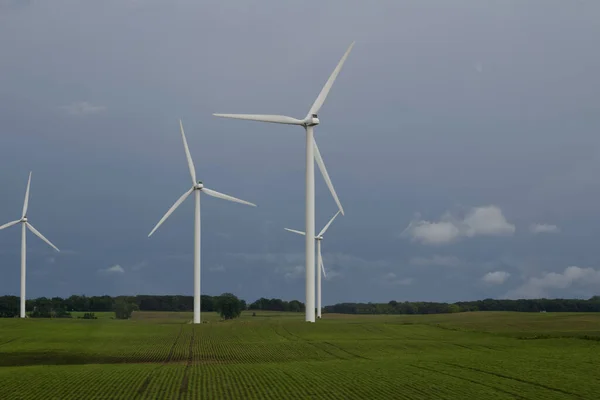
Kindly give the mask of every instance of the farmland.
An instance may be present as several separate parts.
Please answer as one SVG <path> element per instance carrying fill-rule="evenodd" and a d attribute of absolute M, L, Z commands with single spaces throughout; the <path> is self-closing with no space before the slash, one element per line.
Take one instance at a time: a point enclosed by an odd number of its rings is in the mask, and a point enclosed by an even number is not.
<path fill-rule="evenodd" d="M 96 320 L 0 319 L 0 399 L 7 399 L 158 399 L 252 399 L 312 398 L 335 399 L 368 398 L 425 399 L 597 399 L 600 388 L 597 370 L 600 365 L 600 314 L 482 312 L 421 316 L 361 316 L 326 314 L 324 319 L 313 325 L 303 323 L 303 315 L 294 313 L 247 313 L 235 321 L 221 322 L 215 314 L 202 314 L 207 323 L 195 326 L 188 324 L 192 313 L 160 313 L 140 312 L 128 321 L 113 320 L 105 316 Z"/>

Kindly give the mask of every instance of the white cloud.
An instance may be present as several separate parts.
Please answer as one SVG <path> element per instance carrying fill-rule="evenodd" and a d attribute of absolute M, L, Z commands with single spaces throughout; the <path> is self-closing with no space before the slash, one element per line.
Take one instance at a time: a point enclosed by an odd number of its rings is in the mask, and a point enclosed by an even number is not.
<path fill-rule="evenodd" d="M 466 235 L 470 237 L 481 235 L 491 235 L 495 236 L 506 235 L 511 235 L 516 231 L 515 226 L 509 223 L 504 216 L 500 208 L 496 206 L 491 205 L 489 206 L 477 207 L 472 209 L 467 215 L 463 221 L 463 222 L 467 227 Z"/>
<path fill-rule="evenodd" d="M 537 298 L 548 297 L 551 292 L 559 292 L 568 288 L 588 289 L 590 294 L 594 294 L 597 287 L 600 283 L 600 270 L 595 270 L 591 268 L 582 268 L 575 266 L 569 266 L 562 273 L 550 272 L 545 272 L 539 277 L 531 277 L 521 286 L 508 292 L 504 297 L 511 298 Z"/>
<path fill-rule="evenodd" d="M 67 114 L 75 116 L 84 116 L 93 114 L 97 114 L 105 111 L 106 107 L 104 106 L 94 105 L 86 101 L 78 101 L 80 102 L 75 102 L 69 105 L 64 106 L 60 107 L 67 112 Z"/>
<path fill-rule="evenodd" d="M 412 265 L 419 266 L 433 266 L 452 267 L 460 265 L 460 260 L 454 256 L 446 256 L 434 255 L 428 258 L 424 257 L 415 257 L 408 262 Z"/>
<path fill-rule="evenodd" d="M 425 244 L 440 244 L 452 242 L 460 236 L 461 232 L 454 223 L 448 221 L 432 222 L 422 220 L 418 221 L 412 222 L 407 229 L 410 229 L 409 233 L 415 241 L 419 241 Z"/>
<path fill-rule="evenodd" d="M 119 265 L 117 264 L 105 269 L 98 270 L 99 273 L 104 274 L 124 274 L 125 272 L 125 270 Z"/>
<path fill-rule="evenodd" d="M 490 236 L 497 236 L 512 235 L 515 231 L 515 226 L 507 221 L 499 207 L 492 205 L 487 206 L 475 207 L 470 210 L 462 220 L 454 217 L 449 213 L 444 214 L 439 222 L 432 222 L 420 219 L 419 215 L 414 219 L 402 233 L 403 237 L 409 236 L 414 241 L 430 245 L 438 245 L 450 243 L 461 237 Z"/>
<path fill-rule="evenodd" d="M 498 285 L 502 284 L 510 277 L 510 273 L 503 271 L 496 271 L 494 272 L 490 272 L 484 275 L 481 280 L 485 283 L 490 284 Z"/>
<path fill-rule="evenodd" d="M 225 268 L 223 265 L 214 265 L 209 268 L 209 271 L 214 272 L 225 272 L 226 269 Z"/>
<path fill-rule="evenodd" d="M 531 224 L 530 227 L 530 232 L 534 234 L 547 233 L 559 233 L 560 229 L 555 225 L 542 223 L 543 224 L 539 224 L 535 223 L 537 224 Z"/>

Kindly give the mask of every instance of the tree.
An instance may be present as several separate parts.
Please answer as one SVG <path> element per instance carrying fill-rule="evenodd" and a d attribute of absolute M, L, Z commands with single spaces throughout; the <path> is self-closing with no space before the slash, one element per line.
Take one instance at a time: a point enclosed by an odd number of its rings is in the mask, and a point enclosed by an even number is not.
<path fill-rule="evenodd" d="M 461 311 L 459 306 L 456 304 L 450 304 L 448 308 L 449 312 L 452 313 L 457 313 Z"/>
<path fill-rule="evenodd" d="M 252 310 L 277 311 L 304 311 L 304 304 L 296 300 L 293 300 L 289 302 L 278 299 L 271 299 L 261 298 L 247 306 L 247 309 Z"/>
<path fill-rule="evenodd" d="M 227 320 L 239 317 L 243 308 L 241 300 L 234 295 L 230 293 L 224 293 L 215 299 L 216 308 L 219 313 L 223 319 Z"/>
<path fill-rule="evenodd" d="M 126 298 L 120 297 L 115 300 L 114 307 L 115 317 L 118 319 L 129 319 L 134 311 L 140 310 L 137 304 L 130 301 Z"/>
<path fill-rule="evenodd" d="M 4 296 L 0 298 L 0 318 L 10 318 L 15 317 L 19 315 L 19 307 L 20 301 L 19 297 L 13 296 Z"/>
<path fill-rule="evenodd" d="M 33 300 L 33 309 L 29 316 L 32 318 L 51 318 L 52 306 L 51 300 L 45 297 L 42 297 L 37 299 Z"/>
<path fill-rule="evenodd" d="M 295 312 L 299 312 L 304 311 L 304 305 L 300 302 L 296 300 L 293 300 L 289 302 L 289 311 Z"/>

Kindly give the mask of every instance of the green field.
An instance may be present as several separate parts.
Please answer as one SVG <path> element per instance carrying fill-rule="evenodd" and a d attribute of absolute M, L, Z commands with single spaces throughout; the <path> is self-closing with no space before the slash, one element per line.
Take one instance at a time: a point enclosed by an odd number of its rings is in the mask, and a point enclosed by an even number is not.
<path fill-rule="evenodd" d="M 247 313 L 237 321 L 221 322 L 215 314 L 202 315 L 209 322 L 198 326 L 189 324 L 191 313 L 135 313 L 133 319 L 125 321 L 102 318 L 95 320 L 0 319 L 0 399 L 363 399 L 600 399 L 600 381 L 596 367 L 600 367 L 600 314 L 574 314 L 482 312 L 425 316 L 358 316 L 325 314 L 324 319 L 313 325 L 305 323 L 301 314 L 258 313 L 256 318 Z"/>

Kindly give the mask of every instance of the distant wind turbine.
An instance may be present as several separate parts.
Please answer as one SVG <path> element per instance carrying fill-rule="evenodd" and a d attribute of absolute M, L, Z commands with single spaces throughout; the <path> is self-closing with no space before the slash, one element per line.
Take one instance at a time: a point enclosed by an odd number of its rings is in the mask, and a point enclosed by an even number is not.
<path fill-rule="evenodd" d="M 298 119 L 286 116 L 276 115 L 230 114 L 212 114 L 219 117 L 274 123 L 296 125 L 302 126 L 306 133 L 306 188 L 305 229 L 308 234 L 305 243 L 306 287 L 306 322 L 315 322 L 315 251 L 313 238 L 315 234 L 315 211 L 314 180 L 314 159 L 315 157 L 327 184 L 342 214 L 345 214 L 323 165 L 314 137 L 314 127 L 320 123 L 318 113 L 342 67 L 354 45 L 354 41 L 349 47 L 339 62 L 304 119 Z"/>
<path fill-rule="evenodd" d="M 161 219 L 148 235 L 149 238 L 162 224 L 187 198 L 193 192 L 195 192 L 195 208 L 194 241 L 194 314 L 193 321 L 195 325 L 201 323 L 200 314 L 200 251 L 201 235 L 200 212 L 200 191 L 210 196 L 256 207 L 255 204 L 212 190 L 204 187 L 202 181 L 196 181 L 196 173 L 184 132 L 181 120 L 180 121 L 180 128 L 189 169 L 191 176 L 193 186 L 180 197 Z"/>
<path fill-rule="evenodd" d="M 27 228 L 50 246 L 57 251 L 60 250 L 54 245 L 29 223 L 27 215 L 30 189 L 31 179 L 32 173 L 30 172 L 26 190 L 25 198 L 23 207 L 22 216 L 19 220 L 13 221 L 0 226 L 0 230 L 7 228 L 20 223 L 22 224 L 21 255 L 21 282 L 20 305 L 20 318 L 26 318 L 25 314 L 26 310 L 25 306 L 26 302 L 26 228 Z"/>
<path fill-rule="evenodd" d="M 321 252 L 321 241 L 323 240 L 323 236 L 326 232 L 331 224 L 338 215 L 340 214 L 341 210 L 336 213 L 320 232 L 315 238 L 315 241 L 317 242 L 318 268 L 322 269 L 317 274 L 317 318 L 321 319 L 322 300 L 321 277 L 321 271 L 326 278 L 326 272 L 324 268 L 324 265 Z M 302 235 L 305 235 L 305 232 L 300 231 L 291 229 L 285 228 L 285 230 Z"/>

